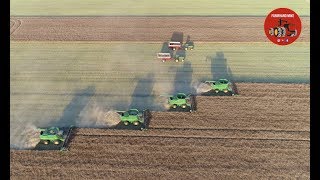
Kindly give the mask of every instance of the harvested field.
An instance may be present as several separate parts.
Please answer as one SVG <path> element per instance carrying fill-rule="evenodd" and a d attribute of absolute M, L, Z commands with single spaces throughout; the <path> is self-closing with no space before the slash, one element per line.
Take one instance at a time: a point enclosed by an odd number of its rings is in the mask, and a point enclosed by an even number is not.
<path fill-rule="evenodd" d="M 104 136 L 107 138 L 111 136 L 123 137 L 124 136 L 135 137 L 168 138 L 188 138 L 211 139 L 233 139 L 272 140 L 297 141 L 309 141 L 309 131 L 303 131 L 263 130 L 257 130 L 231 129 L 217 129 L 210 127 L 206 129 L 202 128 L 195 128 L 191 127 L 187 128 L 179 127 L 158 128 L 153 126 L 151 126 L 148 133 L 141 131 L 114 130 L 96 129 L 79 129 L 76 134 L 76 136 L 84 136 L 93 137 Z M 152 118 L 153 121 L 161 121 L 161 119 Z M 177 121 L 181 123 L 186 123 L 185 121 L 181 121 Z M 171 120 L 176 122 L 176 119 Z M 211 123 L 209 120 L 207 123 Z M 73 145 L 72 148 L 76 148 Z"/>
<path fill-rule="evenodd" d="M 18 19 L 14 18 L 10 18 L 10 35 L 12 35 L 21 25 L 21 21 Z"/>
<path fill-rule="evenodd" d="M 309 158 L 309 142 L 289 141 L 270 141 L 222 139 L 207 139 L 203 140 L 196 138 L 178 138 L 174 139 L 170 138 L 136 137 L 87 137 L 79 136 L 74 142 L 73 146 L 78 148 L 66 153 L 57 152 L 11 151 L 11 167 L 16 167 L 11 170 L 11 178 L 30 178 L 36 176 L 39 178 L 57 177 L 62 178 L 80 178 L 117 178 L 134 179 L 138 178 L 147 179 L 153 177 L 157 177 L 161 179 L 191 179 L 198 178 L 205 179 L 214 177 L 219 179 L 223 178 L 255 178 L 260 179 L 289 178 L 308 179 L 309 163 L 307 162 Z M 47 169 L 45 166 L 51 166 Z"/>
<path fill-rule="evenodd" d="M 228 177 L 233 178 L 251 177 L 264 178 L 291 178 L 308 179 L 309 173 L 309 141 L 256 140 L 219 138 L 175 137 L 177 138 L 168 137 L 128 136 L 125 134 L 122 136 L 101 136 L 98 132 L 98 136 L 84 136 L 76 134 L 71 146 L 69 152 L 48 152 L 26 151 L 11 151 L 11 178 L 32 177 L 53 177 L 53 171 L 55 177 L 68 178 L 72 175 L 72 178 L 129 178 L 129 179 L 140 178 L 146 179 L 152 177 L 169 178 L 176 179 L 182 177 L 189 179 L 194 178 L 207 178 L 211 177 L 224 178 Z M 52 167 L 46 169 L 44 165 Z"/>
<path fill-rule="evenodd" d="M 149 130 L 145 131 L 79 128 L 75 129 L 71 138 L 68 152 L 48 151 L 11 150 L 10 154 L 11 178 L 15 179 L 36 177 L 40 178 L 49 177 L 71 178 L 124 178 L 129 179 L 157 177 L 161 179 L 174 179 L 215 178 L 222 179 L 229 178 L 233 179 L 246 178 L 264 179 L 287 178 L 309 179 L 310 168 L 309 163 L 310 138 L 309 133 L 310 124 L 309 85 L 299 84 L 282 84 L 238 83 L 238 88 L 242 91 L 243 95 L 232 97 L 197 97 L 198 105 L 198 111 L 194 113 L 166 112 L 152 112 L 152 118 Z M 273 93 L 275 89 L 280 89 L 284 92 L 277 96 Z"/>
<path fill-rule="evenodd" d="M 185 40 L 189 34 L 191 40 L 198 41 L 206 42 L 269 42 L 264 32 L 263 28 L 265 17 L 194 17 L 187 17 L 99 17 L 14 17 L 22 21 L 22 26 L 10 36 L 11 40 L 30 41 L 109 41 L 155 41 L 160 42 L 169 41 L 173 32 L 182 32 Z M 310 42 L 310 17 L 302 17 L 302 31 L 297 41 Z"/>

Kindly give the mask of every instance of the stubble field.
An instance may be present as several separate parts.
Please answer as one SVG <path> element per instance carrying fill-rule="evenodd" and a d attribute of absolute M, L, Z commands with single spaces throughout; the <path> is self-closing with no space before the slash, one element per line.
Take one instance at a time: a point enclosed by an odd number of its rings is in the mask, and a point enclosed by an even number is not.
<path fill-rule="evenodd" d="M 153 112 L 149 130 L 145 131 L 79 128 L 75 129 L 71 138 L 68 152 L 51 151 L 11 150 L 11 177 L 17 179 L 24 177 L 50 177 L 69 178 L 71 173 L 73 178 L 127 178 L 131 179 L 156 177 L 178 179 L 182 177 L 187 179 L 202 178 L 260 178 L 264 179 L 277 178 L 291 178 L 308 179 L 309 173 L 309 145 L 310 141 L 309 132 L 310 125 L 309 102 L 309 85 L 297 84 L 281 85 L 277 84 L 249 83 L 239 83 L 237 85 L 242 95 L 235 97 L 209 97 L 197 96 L 198 110 L 193 113 L 171 112 Z M 274 92 L 281 90 L 281 93 Z"/>

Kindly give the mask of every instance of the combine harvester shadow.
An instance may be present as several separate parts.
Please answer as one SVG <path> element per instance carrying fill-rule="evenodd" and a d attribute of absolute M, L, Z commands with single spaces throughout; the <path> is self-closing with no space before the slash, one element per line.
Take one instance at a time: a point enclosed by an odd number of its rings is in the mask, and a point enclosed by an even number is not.
<path fill-rule="evenodd" d="M 176 68 L 176 73 L 174 81 L 174 88 L 172 93 L 175 94 L 179 93 L 183 93 L 187 95 L 190 95 L 190 101 L 191 107 L 183 108 L 178 106 L 178 107 L 174 109 L 172 108 L 169 109 L 169 111 L 178 111 L 189 112 L 196 111 L 196 103 L 195 96 L 192 94 L 195 94 L 196 90 L 192 85 L 192 79 L 193 69 L 191 63 L 192 62 L 187 62 L 185 61 L 182 66 L 183 67 L 173 67 L 171 68 Z"/>
<path fill-rule="evenodd" d="M 212 79 L 214 80 L 223 79 L 227 79 L 232 84 L 233 94 L 230 92 L 225 93 L 223 92 L 219 92 L 217 93 L 213 90 L 208 91 L 203 93 L 201 93 L 201 95 L 206 96 L 227 96 L 238 95 L 238 89 L 234 81 L 234 78 L 232 72 L 230 68 L 227 64 L 227 60 L 225 57 L 223 52 L 216 52 L 216 54 L 214 57 L 210 56 L 208 56 L 207 55 L 206 60 L 211 60 L 211 69 Z"/>
<path fill-rule="evenodd" d="M 48 126 L 43 128 L 52 127 L 57 127 L 64 132 L 62 136 L 66 139 L 63 142 L 57 145 L 51 143 L 47 145 L 46 145 L 41 142 L 38 143 L 34 149 L 35 150 L 68 150 L 68 146 L 69 144 L 72 140 L 74 136 L 72 131 L 76 123 L 79 118 L 79 115 L 88 103 L 95 93 L 95 88 L 94 86 L 90 86 L 85 89 L 76 92 L 74 97 L 71 101 L 65 108 L 62 116 L 58 121 L 54 121 L 48 124 Z"/>
<path fill-rule="evenodd" d="M 110 128 L 113 129 L 124 129 L 137 130 L 148 129 L 150 123 L 151 115 L 150 109 L 146 109 L 151 107 L 151 110 L 154 106 L 154 98 L 155 98 L 152 93 L 153 93 L 154 79 L 155 75 L 152 73 L 150 73 L 146 75 L 146 77 L 139 79 L 135 88 L 131 96 L 131 102 L 127 109 L 125 110 L 134 109 L 138 109 L 140 113 L 141 111 L 143 114 L 143 123 L 140 123 L 140 125 L 136 126 L 132 124 L 126 125 L 125 126 L 123 122 L 118 123 L 116 126 Z"/>
<path fill-rule="evenodd" d="M 227 60 L 225 57 L 223 52 L 216 52 L 216 54 L 214 57 L 210 56 L 207 56 L 206 60 L 211 60 L 211 71 L 213 80 L 217 80 L 221 78 L 224 78 L 229 80 L 232 84 L 234 92 L 235 95 L 239 95 L 239 92 L 236 84 L 235 81 L 239 82 L 260 83 L 310 83 L 310 81 L 308 77 L 297 77 L 293 78 L 279 77 L 248 77 L 239 79 L 239 78 L 236 79 L 233 74 L 231 69 L 228 65 Z M 211 96 L 215 94 L 211 92 L 207 92 L 200 95 L 206 95 L 206 94 Z M 219 92 L 218 96 L 223 96 L 226 94 L 220 93 Z"/>

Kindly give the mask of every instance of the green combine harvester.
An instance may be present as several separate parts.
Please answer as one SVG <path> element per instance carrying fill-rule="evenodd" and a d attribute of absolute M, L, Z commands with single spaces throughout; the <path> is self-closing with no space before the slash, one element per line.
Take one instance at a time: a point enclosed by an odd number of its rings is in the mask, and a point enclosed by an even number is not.
<path fill-rule="evenodd" d="M 235 95 L 235 92 L 234 92 L 232 83 L 229 80 L 225 79 L 220 79 L 216 81 L 205 81 L 205 83 L 209 85 L 211 88 L 211 90 L 207 92 L 201 94 L 204 95 L 228 95 L 232 96 Z"/>
<path fill-rule="evenodd" d="M 193 50 L 194 48 L 194 42 L 193 41 L 190 41 L 186 42 L 183 46 L 185 50 Z"/>
<path fill-rule="evenodd" d="M 175 62 L 184 62 L 186 57 L 186 53 L 184 51 L 180 50 L 178 50 L 175 54 L 174 59 L 175 57 Z"/>
<path fill-rule="evenodd" d="M 61 130 L 57 127 L 49 127 L 51 128 L 43 129 L 39 129 L 41 130 L 40 135 L 40 141 L 44 144 L 49 145 L 47 144 L 52 143 L 56 145 L 59 145 L 60 143 L 65 141 L 65 138 L 61 135 L 63 135 L 63 131 Z"/>
<path fill-rule="evenodd" d="M 196 110 L 195 100 L 195 96 L 191 95 L 187 95 L 183 93 L 178 93 L 175 95 L 169 95 L 168 102 L 168 103 L 170 106 L 170 110 L 177 111 L 189 111 L 191 112 Z"/>
<path fill-rule="evenodd" d="M 50 127 L 48 128 L 39 128 L 40 132 L 39 139 L 40 137 L 40 141 L 38 144 L 35 149 L 38 150 L 67 150 L 66 146 L 72 130 L 73 125 L 69 128 Z"/>
<path fill-rule="evenodd" d="M 148 109 L 144 110 L 141 112 L 137 109 L 130 109 L 127 111 L 117 111 L 117 112 L 120 116 L 121 123 L 125 126 L 129 127 L 130 129 L 132 128 L 134 129 L 139 128 L 142 130 L 147 129 L 149 124 L 149 121 L 151 117 L 150 115 L 150 111 Z M 131 127 L 128 126 L 132 125 L 131 126 Z M 132 126 L 133 124 L 133 128 Z"/>

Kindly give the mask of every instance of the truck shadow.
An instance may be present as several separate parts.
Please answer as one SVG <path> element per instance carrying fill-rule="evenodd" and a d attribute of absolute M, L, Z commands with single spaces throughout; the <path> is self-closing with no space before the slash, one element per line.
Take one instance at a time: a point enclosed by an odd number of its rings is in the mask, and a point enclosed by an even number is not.
<path fill-rule="evenodd" d="M 174 33 L 173 31 L 170 41 L 173 41 L 183 43 L 183 41 L 184 33 L 182 32 L 175 31 Z"/>

